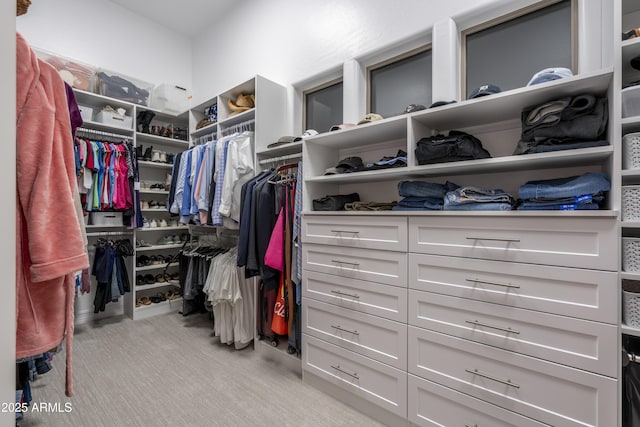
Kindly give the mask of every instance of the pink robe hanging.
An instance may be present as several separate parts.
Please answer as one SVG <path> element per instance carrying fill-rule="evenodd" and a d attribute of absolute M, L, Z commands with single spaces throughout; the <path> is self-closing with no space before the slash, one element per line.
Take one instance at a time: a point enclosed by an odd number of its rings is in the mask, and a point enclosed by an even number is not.
<path fill-rule="evenodd" d="M 17 90 L 16 157 L 17 179 L 16 230 L 16 359 L 33 356 L 56 348 L 67 337 L 67 359 L 66 394 L 72 396 L 71 357 L 73 328 L 74 272 L 88 268 L 89 263 L 74 205 L 74 194 L 76 183 L 72 134 L 64 84 L 60 76 L 52 66 L 38 59 L 22 36 L 17 33 Z"/>

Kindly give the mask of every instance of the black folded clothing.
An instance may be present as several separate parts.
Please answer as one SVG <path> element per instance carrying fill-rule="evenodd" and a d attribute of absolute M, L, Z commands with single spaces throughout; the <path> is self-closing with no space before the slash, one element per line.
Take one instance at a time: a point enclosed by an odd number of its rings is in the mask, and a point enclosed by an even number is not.
<path fill-rule="evenodd" d="M 461 131 L 451 130 L 448 136 L 440 135 L 422 138 L 417 143 L 417 147 L 415 151 L 416 157 L 419 165 L 478 159 L 489 158 L 491 157 L 490 153 L 484 149 L 480 140 L 474 136 Z"/>
<path fill-rule="evenodd" d="M 345 210 L 345 204 L 360 201 L 359 193 L 351 193 L 353 194 L 339 195 L 330 195 L 317 199 L 313 199 L 313 207 L 314 211 L 338 211 Z"/>

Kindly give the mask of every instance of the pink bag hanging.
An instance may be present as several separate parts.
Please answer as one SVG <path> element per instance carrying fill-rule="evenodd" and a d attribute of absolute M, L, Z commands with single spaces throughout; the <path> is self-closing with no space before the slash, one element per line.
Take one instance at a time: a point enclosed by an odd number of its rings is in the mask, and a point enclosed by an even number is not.
<path fill-rule="evenodd" d="M 280 211 L 275 225 L 271 235 L 264 259 L 264 264 L 279 271 L 284 271 L 284 265 L 284 207 Z"/>

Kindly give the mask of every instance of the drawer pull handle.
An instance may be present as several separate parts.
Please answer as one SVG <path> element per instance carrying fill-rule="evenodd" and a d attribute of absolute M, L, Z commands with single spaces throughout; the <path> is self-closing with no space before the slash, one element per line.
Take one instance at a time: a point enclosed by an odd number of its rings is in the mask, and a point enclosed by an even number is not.
<path fill-rule="evenodd" d="M 496 238 L 476 237 L 466 237 L 467 240 L 481 240 L 496 241 L 512 243 L 517 243 L 521 241 L 518 239 L 502 239 Z"/>
<path fill-rule="evenodd" d="M 477 423 L 476 425 L 475 423 L 473 426 L 469 424 L 465 424 L 465 427 L 478 427 Z"/>
<path fill-rule="evenodd" d="M 359 380 L 359 375 L 358 377 L 357 373 L 350 373 L 344 370 L 338 365 L 337 366 L 331 365 L 331 367 L 338 371 L 347 375 L 355 379 Z"/>
<path fill-rule="evenodd" d="M 507 385 L 518 389 L 520 388 L 520 386 L 514 383 L 509 379 L 505 380 L 501 379 L 485 373 L 480 372 L 478 369 L 471 370 L 469 369 L 465 369 L 465 371 L 471 374 L 479 376 L 487 379 Z"/>
<path fill-rule="evenodd" d="M 520 334 L 520 332 L 516 330 L 509 328 L 505 328 L 497 326 L 494 326 L 482 323 L 476 320 L 472 321 L 467 320 L 464 322 L 475 325 L 488 328 L 502 331 L 515 334 Z"/>
<path fill-rule="evenodd" d="M 345 329 L 340 326 L 331 325 L 331 327 L 340 331 L 346 332 L 351 334 L 359 336 L 359 334 L 357 331 L 353 331 Z"/>
<path fill-rule="evenodd" d="M 355 234 L 359 234 L 359 231 L 343 230 L 331 230 L 332 233 L 342 233 Z"/>
<path fill-rule="evenodd" d="M 332 290 L 331 292 L 338 295 L 343 296 L 347 296 L 355 299 L 359 299 L 360 298 L 359 295 L 355 294 L 344 293 L 344 292 L 337 290 Z"/>
<path fill-rule="evenodd" d="M 359 263 L 348 262 L 344 261 L 336 260 L 332 260 L 333 263 L 341 264 L 345 264 L 350 265 L 356 267 L 360 266 L 359 265 Z"/>
<path fill-rule="evenodd" d="M 520 289 L 520 285 L 514 285 L 506 283 L 507 284 L 494 282 L 485 281 L 477 279 L 465 279 L 466 281 L 471 282 L 485 284 L 499 286 L 516 289 Z"/>

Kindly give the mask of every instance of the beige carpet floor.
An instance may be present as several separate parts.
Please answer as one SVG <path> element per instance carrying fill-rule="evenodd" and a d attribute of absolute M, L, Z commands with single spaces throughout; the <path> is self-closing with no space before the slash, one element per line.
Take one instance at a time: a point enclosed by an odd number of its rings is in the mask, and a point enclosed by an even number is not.
<path fill-rule="evenodd" d="M 58 403 L 62 409 L 70 401 L 72 411 L 56 413 L 46 412 L 30 413 L 19 423 L 20 427 L 47 426 L 334 426 L 378 426 L 377 422 L 302 382 L 300 375 L 270 360 L 250 348 L 238 351 L 215 342 L 207 315 L 183 317 L 176 314 L 169 314 L 135 321 L 120 316 L 76 327 L 73 357 L 75 396 L 69 399 L 64 396 L 64 354 L 59 354 L 54 361 L 54 369 L 31 384 L 34 403 Z"/>

